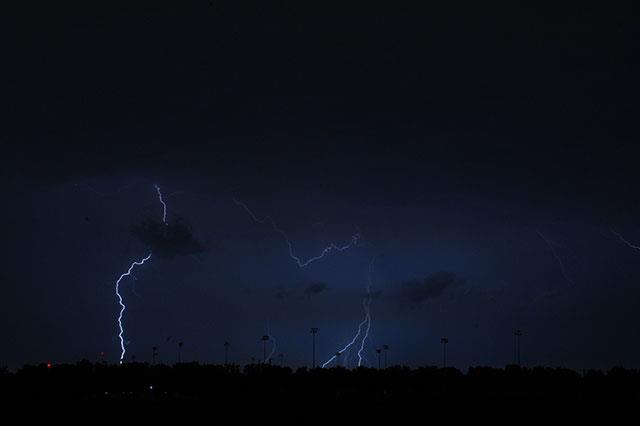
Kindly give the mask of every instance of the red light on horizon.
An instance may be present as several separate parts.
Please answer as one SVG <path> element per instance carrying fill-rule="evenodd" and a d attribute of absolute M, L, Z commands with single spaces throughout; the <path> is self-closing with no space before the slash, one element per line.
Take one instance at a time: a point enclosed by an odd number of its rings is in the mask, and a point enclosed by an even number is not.
<path fill-rule="evenodd" d="M 47 363 L 47 368 L 50 369 L 52 368 L 52 363 L 50 362 Z"/>

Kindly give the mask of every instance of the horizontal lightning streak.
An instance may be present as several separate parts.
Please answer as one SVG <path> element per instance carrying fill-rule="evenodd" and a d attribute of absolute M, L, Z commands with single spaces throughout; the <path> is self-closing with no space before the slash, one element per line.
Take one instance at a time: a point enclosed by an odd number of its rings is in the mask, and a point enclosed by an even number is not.
<path fill-rule="evenodd" d="M 304 261 L 294 253 L 293 245 L 285 231 L 277 226 L 273 219 L 269 216 L 262 219 L 258 218 L 245 203 L 242 202 L 235 198 L 232 198 L 235 204 L 243 208 L 256 223 L 263 224 L 269 224 L 273 230 L 281 235 L 287 244 L 290 258 L 293 259 L 300 268 L 305 267 L 314 262 L 323 258 L 332 251 L 342 252 L 352 247 L 357 245 L 360 235 L 356 234 L 351 237 L 351 241 L 347 244 L 340 246 L 333 243 L 323 249 L 319 255 L 310 258 Z"/>

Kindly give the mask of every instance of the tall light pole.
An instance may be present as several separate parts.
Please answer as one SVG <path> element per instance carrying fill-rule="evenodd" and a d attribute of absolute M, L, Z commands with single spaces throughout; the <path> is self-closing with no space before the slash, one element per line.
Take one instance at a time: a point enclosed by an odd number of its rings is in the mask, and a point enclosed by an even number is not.
<path fill-rule="evenodd" d="M 382 368 L 381 367 L 381 355 L 382 349 L 379 348 L 375 350 L 377 354 L 378 362 L 378 369 Z"/>
<path fill-rule="evenodd" d="M 335 353 L 336 357 L 336 366 L 341 366 L 340 361 L 340 357 L 342 353 L 339 351 Z"/>
<path fill-rule="evenodd" d="M 155 364 L 156 362 L 157 357 L 158 353 L 157 350 L 159 349 L 155 346 L 153 346 L 152 349 L 152 364 Z"/>
<path fill-rule="evenodd" d="M 266 362 L 267 355 L 266 354 L 266 349 L 267 341 L 269 340 L 269 336 L 267 335 L 263 335 L 261 339 L 263 342 L 263 364 L 267 363 Z"/>
<path fill-rule="evenodd" d="M 228 365 L 228 355 L 230 344 L 229 340 L 224 342 L 225 356 L 225 365 Z"/>
<path fill-rule="evenodd" d="M 447 366 L 447 345 L 449 342 L 448 338 L 447 337 L 443 337 L 440 341 L 442 343 L 443 347 L 443 368 L 446 368 Z"/>
<path fill-rule="evenodd" d="M 316 368 L 316 335 L 318 332 L 318 328 L 316 327 L 311 327 L 310 331 L 312 335 L 312 368 Z"/>
<path fill-rule="evenodd" d="M 515 340 L 515 352 L 517 365 L 520 366 L 521 364 L 520 342 L 521 337 L 523 333 L 520 329 L 516 329 L 514 332 Z"/>
<path fill-rule="evenodd" d="M 384 368 L 386 369 L 388 366 L 388 354 L 389 346 L 387 345 L 383 345 L 382 348 L 384 351 Z"/>

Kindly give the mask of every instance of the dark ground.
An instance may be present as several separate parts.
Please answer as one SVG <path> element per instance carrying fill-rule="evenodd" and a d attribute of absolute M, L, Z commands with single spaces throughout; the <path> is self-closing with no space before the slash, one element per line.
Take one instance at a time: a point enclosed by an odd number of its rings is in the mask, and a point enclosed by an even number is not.
<path fill-rule="evenodd" d="M 464 373 L 454 368 L 423 367 L 415 369 L 397 366 L 380 370 L 365 368 L 350 370 L 339 368 L 310 370 L 303 368 L 294 371 L 287 367 L 256 365 L 248 365 L 244 367 L 200 364 L 154 365 L 135 363 L 120 365 L 95 364 L 83 361 L 74 365 L 26 366 L 14 373 L 4 370 L 0 382 L 2 401 L 13 404 L 27 403 L 31 406 L 73 407 L 74 412 L 86 411 L 118 417 L 133 411 L 150 416 L 178 415 L 208 412 L 225 419 L 263 419 L 269 423 L 299 418 L 330 421 L 348 418 L 403 418 L 429 418 L 449 413 L 456 417 L 480 414 L 500 416 L 515 410 L 524 410 L 528 417 L 560 409 L 572 415 L 583 415 L 594 410 L 615 408 L 612 413 L 637 406 L 640 399 L 640 371 L 620 368 L 603 371 L 593 370 L 578 372 L 569 369 L 507 367 L 502 369 L 475 366 Z"/>

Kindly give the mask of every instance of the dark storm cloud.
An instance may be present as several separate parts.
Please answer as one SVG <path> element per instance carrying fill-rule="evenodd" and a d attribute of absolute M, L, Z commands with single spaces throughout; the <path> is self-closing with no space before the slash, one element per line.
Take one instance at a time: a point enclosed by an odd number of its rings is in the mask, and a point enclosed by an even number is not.
<path fill-rule="evenodd" d="M 328 287 L 326 283 L 320 282 L 316 282 L 318 283 L 312 283 L 307 285 L 304 290 L 304 295 L 308 297 L 322 293 L 326 291 Z"/>
<path fill-rule="evenodd" d="M 422 279 L 415 279 L 403 282 L 397 290 L 400 301 L 410 304 L 419 304 L 431 299 L 436 299 L 443 295 L 447 289 L 457 285 L 462 281 L 454 272 L 442 271 L 430 275 Z"/>
<path fill-rule="evenodd" d="M 323 282 L 314 282 L 312 283 L 296 285 L 292 287 L 280 285 L 275 288 L 275 297 L 282 301 L 294 298 L 299 300 L 323 293 L 328 290 L 328 285 Z"/>
<path fill-rule="evenodd" d="M 151 248 L 152 252 L 156 255 L 164 258 L 171 259 L 177 256 L 195 254 L 204 252 L 205 248 L 204 244 L 195 238 L 190 227 L 180 219 L 167 224 L 150 219 L 145 219 L 141 223 L 131 226 L 131 234 L 137 238 L 143 243 Z"/>
<path fill-rule="evenodd" d="M 294 293 L 295 295 L 295 291 L 281 285 L 277 287 L 275 293 L 275 297 L 280 300 L 284 300 L 290 298 Z"/>

